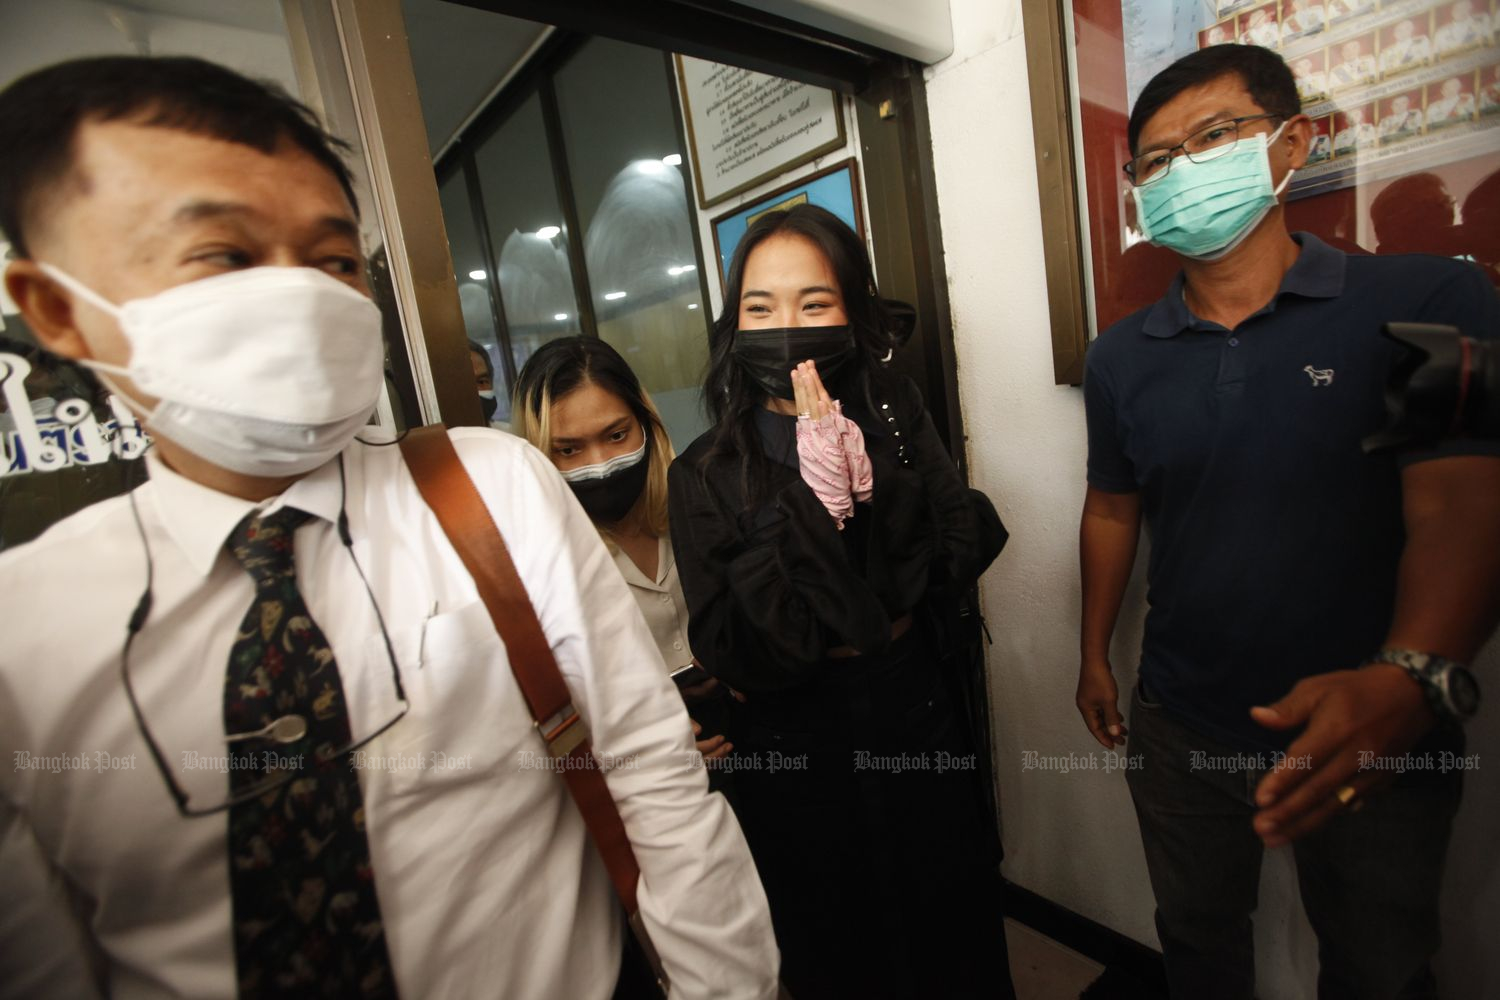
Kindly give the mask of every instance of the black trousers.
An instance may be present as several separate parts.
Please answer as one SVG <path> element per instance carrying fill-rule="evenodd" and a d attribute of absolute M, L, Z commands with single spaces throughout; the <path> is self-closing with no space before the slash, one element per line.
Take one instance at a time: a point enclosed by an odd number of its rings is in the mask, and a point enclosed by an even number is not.
<path fill-rule="evenodd" d="M 775 696 L 753 695 L 733 712 L 736 807 L 769 898 L 782 958 L 782 980 L 797 1000 L 828 998 L 1013 998 L 1005 940 L 1000 877 L 986 849 L 977 786 L 977 760 L 967 744 L 937 666 L 919 629 L 912 630 L 883 655 L 828 660 L 812 684 Z"/>
<path fill-rule="evenodd" d="M 625 927 L 623 933 L 624 946 L 619 976 L 611 1000 L 663 1000 L 662 992 L 657 984 L 649 963 L 629 927 Z"/>

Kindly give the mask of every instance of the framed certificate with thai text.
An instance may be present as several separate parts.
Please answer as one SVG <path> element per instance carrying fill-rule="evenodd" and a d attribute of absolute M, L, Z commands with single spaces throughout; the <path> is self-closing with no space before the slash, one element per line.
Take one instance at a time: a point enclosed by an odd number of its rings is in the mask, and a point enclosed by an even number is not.
<path fill-rule="evenodd" d="M 689 138 L 699 207 L 706 208 L 724 201 L 788 170 L 846 144 L 838 94 L 831 90 L 692 57 L 676 55 L 678 77 Z"/>

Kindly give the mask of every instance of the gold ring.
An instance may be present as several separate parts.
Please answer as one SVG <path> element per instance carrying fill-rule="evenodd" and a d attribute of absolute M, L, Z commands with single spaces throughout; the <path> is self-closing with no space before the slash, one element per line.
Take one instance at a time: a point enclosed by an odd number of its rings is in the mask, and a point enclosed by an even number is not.
<path fill-rule="evenodd" d="M 810 411 L 801 411 L 798 413 L 798 417 L 804 419 L 810 419 L 811 416 Z"/>
<path fill-rule="evenodd" d="M 1351 812 L 1357 812 L 1363 807 L 1364 803 L 1358 796 L 1358 791 L 1353 785 L 1345 785 L 1334 794 L 1341 807 Z"/>

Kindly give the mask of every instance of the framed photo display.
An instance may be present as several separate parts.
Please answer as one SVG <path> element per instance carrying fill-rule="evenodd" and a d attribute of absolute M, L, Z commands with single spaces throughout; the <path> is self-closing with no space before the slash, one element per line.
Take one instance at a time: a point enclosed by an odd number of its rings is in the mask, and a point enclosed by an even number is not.
<path fill-rule="evenodd" d="M 1220 44 L 1256 44 L 1279 52 L 1293 72 L 1303 112 L 1314 122 L 1309 160 L 1288 185 L 1287 223 L 1351 253 L 1427 252 L 1473 260 L 1500 282 L 1500 0 L 1023 0 L 1044 225 L 1049 236 L 1047 265 L 1057 382 L 1081 382 L 1086 344 L 1109 325 L 1160 297 L 1177 269 L 1175 255 L 1146 243 L 1135 224 L 1129 186 L 1120 166 L 1128 160 L 1127 123 L 1133 101 L 1154 74 L 1193 50 Z"/>
<path fill-rule="evenodd" d="M 813 204 L 829 210 L 852 228 L 863 240 L 865 235 L 860 207 L 857 160 L 851 157 L 820 170 L 769 193 L 753 203 L 741 206 L 712 220 L 715 255 L 719 263 L 719 275 L 722 288 L 727 280 L 730 260 L 749 226 L 763 214 L 801 204 Z"/>

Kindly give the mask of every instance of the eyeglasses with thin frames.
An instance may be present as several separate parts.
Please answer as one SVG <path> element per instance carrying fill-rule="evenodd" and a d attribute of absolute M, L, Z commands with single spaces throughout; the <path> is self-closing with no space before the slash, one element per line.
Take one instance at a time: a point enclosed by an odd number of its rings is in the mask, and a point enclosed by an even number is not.
<path fill-rule="evenodd" d="M 1214 123 L 1196 131 L 1180 143 L 1169 148 L 1148 150 L 1123 165 L 1122 170 L 1130 181 L 1138 187 L 1156 182 L 1167 176 L 1179 150 L 1192 162 L 1204 162 L 1227 154 L 1234 149 L 1241 136 L 1242 125 L 1269 119 L 1285 119 L 1285 115 L 1273 113 L 1256 115 L 1238 117 Z"/>

